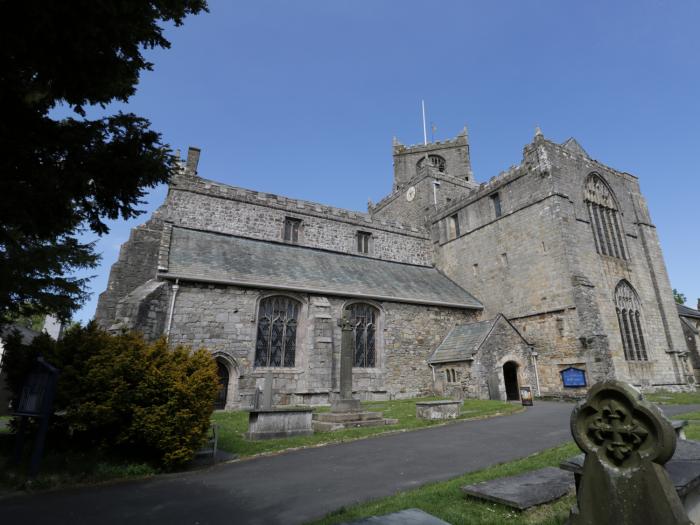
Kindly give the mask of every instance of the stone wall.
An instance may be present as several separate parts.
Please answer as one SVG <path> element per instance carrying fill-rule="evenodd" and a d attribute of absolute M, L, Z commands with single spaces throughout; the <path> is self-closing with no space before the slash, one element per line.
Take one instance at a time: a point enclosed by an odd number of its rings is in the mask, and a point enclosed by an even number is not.
<path fill-rule="evenodd" d="M 163 227 L 163 223 L 157 219 L 151 219 L 144 224 L 132 229 L 129 239 L 121 246 L 118 259 L 111 267 L 107 288 L 99 297 L 95 318 L 98 324 L 104 328 L 108 328 L 113 324 L 116 313 L 117 303 L 139 286 L 156 277 L 160 244 Z"/>
<path fill-rule="evenodd" d="M 439 246 L 436 261 L 438 268 L 485 304 L 487 317 L 501 311 L 525 333 L 540 355 L 541 384 L 543 393 L 563 392 L 558 371 L 571 365 L 584 368 L 591 383 L 614 376 L 648 388 L 675 388 L 685 384 L 687 372 L 675 353 L 681 346 L 682 332 L 674 308 L 670 285 L 657 237 L 635 177 L 608 168 L 580 153 L 539 138 L 525 148 L 522 164 L 505 172 L 434 218 L 433 237 Z M 603 177 L 617 197 L 629 258 L 625 260 L 597 254 L 584 198 L 584 187 L 588 175 L 594 171 Z M 615 288 L 622 279 L 629 281 L 640 296 L 650 357 L 648 362 L 625 361 L 613 297 Z M 450 231 L 449 220 L 456 213 L 460 223 L 460 236 Z M 492 197 L 497 192 L 500 197 L 502 216 L 496 218 Z"/>
<path fill-rule="evenodd" d="M 395 218 L 373 220 L 369 215 L 298 200 L 231 187 L 195 177 L 180 177 L 172 185 L 165 203 L 157 212 L 158 217 L 181 226 L 266 240 L 282 242 L 285 217 L 302 220 L 298 245 L 347 253 L 357 254 L 357 231 L 372 233 L 369 256 L 386 260 L 423 265 L 431 265 L 432 257 L 431 243 L 425 230 L 398 222 Z"/>
<path fill-rule="evenodd" d="M 175 302 L 170 338 L 171 343 L 202 347 L 233 362 L 239 376 L 230 380 L 237 382 L 238 404 L 249 407 L 256 387 L 262 388 L 265 372 L 272 371 L 274 378 L 275 402 L 280 404 L 313 403 L 328 403 L 330 393 L 338 390 L 338 382 L 341 332 L 336 323 L 343 309 L 349 302 L 341 298 L 299 294 L 293 295 L 302 305 L 299 317 L 295 366 L 288 368 L 253 367 L 257 326 L 257 310 L 259 298 L 271 295 L 268 291 L 222 286 L 181 283 Z M 370 399 L 411 397 L 431 391 L 431 371 L 425 360 L 452 328 L 475 317 L 476 313 L 455 309 L 391 303 L 373 303 L 380 311 L 377 333 L 377 366 L 373 368 L 355 368 L 353 383 L 357 398 Z"/>

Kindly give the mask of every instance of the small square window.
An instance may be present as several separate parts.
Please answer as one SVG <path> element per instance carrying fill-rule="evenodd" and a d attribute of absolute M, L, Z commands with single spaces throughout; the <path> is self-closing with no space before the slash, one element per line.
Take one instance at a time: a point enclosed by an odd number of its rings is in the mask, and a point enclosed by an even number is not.
<path fill-rule="evenodd" d="M 502 214 L 500 195 L 499 193 L 495 193 L 490 197 L 493 203 L 496 218 L 500 217 Z"/>
<path fill-rule="evenodd" d="M 284 241 L 295 243 L 299 243 L 299 234 L 300 226 L 302 221 L 298 219 L 288 217 L 285 218 L 284 227 L 283 237 Z"/>
<path fill-rule="evenodd" d="M 358 253 L 369 254 L 370 243 L 371 233 L 367 232 L 359 231 L 357 233 L 357 249 Z"/>

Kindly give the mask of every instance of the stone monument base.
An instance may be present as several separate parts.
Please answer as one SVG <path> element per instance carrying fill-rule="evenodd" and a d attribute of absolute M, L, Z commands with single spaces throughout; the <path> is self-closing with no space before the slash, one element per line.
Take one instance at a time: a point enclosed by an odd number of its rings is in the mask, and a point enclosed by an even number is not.
<path fill-rule="evenodd" d="M 312 420 L 313 408 L 301 407 L 276 407 L 278 408 L 249 410 L 249 430 L 245 435 L 246 439 L 254 440 L 271 439 L 302 435 L 313 435 Z"/>
<path fill-rule="evenodd" d="M 362 411 L 361 404 L 360 400 L 354 399 L 338 399 L 331 402 L 331 413 L 343 413 L 360 412 Z"/>
<path fill-rule="evenodd" d="M 382 412 L 355 411 L 353 412 L 332 412 L 318 413 L 314 414 L 312 423 L 314 431 L 335 431 L 350 428 L 378 426 L 397 424 L 397 419 L 384 419 Z"/>
<path fill-rule="evenodd" d="M 434 401 L 416 402 L 416 415 L 419 419 L 434 420 L 455 419 L 460 416 L 460 411 L 463 401 L 443 400 L 438 400 Z"/>

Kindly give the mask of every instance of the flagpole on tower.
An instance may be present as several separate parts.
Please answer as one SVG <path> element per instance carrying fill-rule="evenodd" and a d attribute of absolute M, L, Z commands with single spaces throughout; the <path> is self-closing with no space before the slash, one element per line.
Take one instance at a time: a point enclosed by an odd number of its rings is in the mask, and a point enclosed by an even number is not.
<path fill-rule="evenodd" d="M 425 107 L 424 100 L 421 101 L 422 107 L 422 113 L 423 127 L 424 141 L 424 145 L 427 145 L 427 135 L 426 124 Z"/>

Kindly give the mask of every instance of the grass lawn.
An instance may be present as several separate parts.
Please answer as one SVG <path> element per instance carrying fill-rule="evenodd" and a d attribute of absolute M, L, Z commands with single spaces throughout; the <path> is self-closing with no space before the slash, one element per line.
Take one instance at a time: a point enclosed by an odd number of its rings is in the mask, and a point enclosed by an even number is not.
<path fill-rule="evenodd" d="M 678 420 L 688 420 L 688 426 L 685 427 L 685 432 L 687 439 L 695 440 L 700 441 L 700 412 L 697 411 L 693 412 L 689 412 L 677 415 L 672 418 Z"/>
<path fill-rule="evenodd" d="M 557 525 L 565 523 L 576 496 L 571 494 L 551 504 L 539 506 L 527 511 L 521 512 L 499 504 L 484 502 L 464 496 L 459 488 L 464 485 L 517 474 L 547 466 L 557 466 L 563 460 L 580 452 L 573 442 L 567 444 L 535 454 L 526 458 L 492 467 L 447 481 L 430 484 L 407 492 L 402 492 L 390 497 L 338 510 L 318 521 L 313 525 L 328 525 L 355 520 L 375 515 L 381 515 L 409 508 L 419 508 L 454 525 L 500 525 L 506 523 L 520 524 Z"/>
<path fill-rule="evenodd" d="M 219 449 L 238 454 L 242 457 L 263 453 L 275 452 L 291 448 L 304 447 L 330 443 L 337 443 L 393 431 L 423 428 L 442 423 L 442 421 L 427 421 L 415 418 L 415 405 L 417 401 L 439 399 L 431 397 L 427 398 L 374 402 L 363 402 L 363 408 L 372 411 L 383 411 L 384 417 L 400 419 L 396 425 L 347 429 L 342 431 L 314 433 L 310 436 L 300 436 L 280 439 L 257 441 L 248 441 L 243 437 L 248 428 L 248 412 L 216 412 L 212 417 L 219 425 Z M 502 414 L 510 414 L 521 409 L 521 405 L 487 400 L 466 400 L 463 405 L 461 419 L 477 418 Z M 317 411 L 328 411 L 328 407 L 319 407 Z"/>
<path fill-rule="evenodd" d="M 661 391 L 653 393 L 644 394 L 645 398 L 659 404 L 700 404 L 700 390 L 695 392 L 681 392 L 677 393 L 665 391 Z"/>

